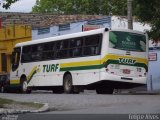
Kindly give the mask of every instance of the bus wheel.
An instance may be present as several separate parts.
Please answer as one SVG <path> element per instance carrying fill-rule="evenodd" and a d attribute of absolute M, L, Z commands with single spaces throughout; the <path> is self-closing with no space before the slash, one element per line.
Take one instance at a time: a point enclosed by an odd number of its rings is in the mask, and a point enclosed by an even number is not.
<path fill-rule="evenodd" d="M 23 80 L 21 83 L 21 91 L 20 89 L 21 93 L 31 93 L 31 89 L 28 88 L 28 84 L 26 80 Z"/>
<path fill-rule="evenodd" d="M 5 92 L 3 84 L 0 88 L 0 92 L 3 93 Z"/>
<path fill-rule="evenodd" d="M 63 81 L 64 92 L 68 94 L 71 93 L 73 93 L 73 89 L 72 80 L 72 76 L 69 74 L 68 74 L 64 76 L 64 83 Z"/>
<path fill-rule="evenodd" d="M 98 88 L 97 87 L 96 92 L 98 94 L 113 94 L 114 89 L 112 88 L 100 88 L 102 87 Z"/>

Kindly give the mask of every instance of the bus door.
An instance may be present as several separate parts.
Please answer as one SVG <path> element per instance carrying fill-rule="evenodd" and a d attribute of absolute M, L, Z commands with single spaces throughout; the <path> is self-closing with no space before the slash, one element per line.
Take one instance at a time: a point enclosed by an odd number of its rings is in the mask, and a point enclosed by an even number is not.
<path fill-rule="evenodd" d="M 18 78 L 19 76 L 18 72 L 19 74 L 19 68 L 18 70 L 20 59 L 21 48 L 15 48 L 13 53 L 12 54 L 12 58 L 11 65 L 12 69 L 11 70 L 11 74 L 12 78 Z"/>

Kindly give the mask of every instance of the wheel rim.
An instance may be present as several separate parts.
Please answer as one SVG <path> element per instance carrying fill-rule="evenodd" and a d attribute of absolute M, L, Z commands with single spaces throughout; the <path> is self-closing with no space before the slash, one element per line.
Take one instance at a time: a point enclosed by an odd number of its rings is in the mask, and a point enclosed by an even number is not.
<path fill-rule="evenodd" d="M 72 77 L 69 75 L 67 75 L 65 79 L 64 86 L 64 91 L 67 93 L 71 93 L 72 89 Z"/>
<path fill-rule="evenodd" d="M 66 82 L 65 87 L 67 91 L 69 91 L 71 87 L 71 80 L 67 79 Z"/>
<path fill-rule="evenodd" d="M 27 90 L 27 86 L 28 88 L 27 84 L 26 80 L 25 82 L 24 80 L 22 87 L 23 91 L 26 92 Z"/>
<path fill-rule="evenodd" d="M 1 90 L 2 94 L 4 91 L 4 87 L 2 85 Z"/>

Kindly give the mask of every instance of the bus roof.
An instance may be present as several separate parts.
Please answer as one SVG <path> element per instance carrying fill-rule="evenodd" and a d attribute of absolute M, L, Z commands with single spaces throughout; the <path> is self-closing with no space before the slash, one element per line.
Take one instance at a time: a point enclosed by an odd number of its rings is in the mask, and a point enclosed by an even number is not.
<path fill-rule="evenodd" d="M 40 39 L 35 40 L 26 42 L 22 42 L 15 45 L 15 47 L 25 46 L 30 45 L 36 44 L 49 42 L 53 41 L 57 41 L 60 40 L 73 38 L 85 36 L 97 34 L 104 33 L 105 29 L 106 31 L 110 29 L 104 28 L 99 28 L 101 29 L 97 29 L 83 32 L 79 32 L 70 34 L 57 36 L 51 37 Z M 145 34 L 139 31 L 132 30 L 126 29 L 116 29 L 113 31 L 124 31 L 133 32 L 133 31 L 140 34 Z"/>
<path fill-rule="evenodd" d="M 16 47 L 25 46 L 35 44 L 44 43 L 53 41 L 57 41 L 60 40 L 73 38 L 78 37 L 90 35 L 102 33 L 104 32 L 105 28 L 103 28 L 101 29 L 92 30 L 88 31 L 75 33 L 71 34 L 63 35 L 52 37 L 45 38 L 41 39 L 33 40 L 34 41 L 23 42 L 16 44 L 15 48 Z"/>

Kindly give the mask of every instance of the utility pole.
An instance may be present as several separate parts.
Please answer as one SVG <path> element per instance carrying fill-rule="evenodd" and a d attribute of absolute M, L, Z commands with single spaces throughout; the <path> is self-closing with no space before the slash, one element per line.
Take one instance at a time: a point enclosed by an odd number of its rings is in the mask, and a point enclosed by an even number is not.
<path fill-rule="evenodd" d="M 134 0 L 127 0 L 127 4 L 128 12 L 127 11 L 128 15 L 128 29 L 133 29 L 133 25 L 132 14 L 132 1 Z"/>

